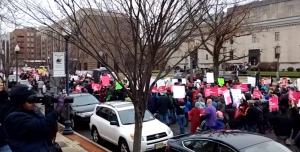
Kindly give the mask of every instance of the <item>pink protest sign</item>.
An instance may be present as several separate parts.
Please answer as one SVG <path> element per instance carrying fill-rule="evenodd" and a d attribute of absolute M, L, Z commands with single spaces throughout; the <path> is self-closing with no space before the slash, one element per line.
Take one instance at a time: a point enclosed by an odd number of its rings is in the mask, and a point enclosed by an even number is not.
<path fill-rule="evenodd" d="M 253 93 L 253 97 L 256 98 L 260 99 L 262 94 L 261 91 L 260 91 L 256 89 L 254 89 Z"/>
<path fill-rule="evenodd" d="M 275 108 L 276 110 L 278 107 L 278 97 L 270 97 L 269 100 L 269 109 L 273 110 L 273 112 Z"/>
<path fill-rule="evenodd" d="M 231 91 L 227 90 L 223 92 L 225 103 L 227 105 L 231 103 L 232 103 L 230 95 L 230 92 Z"/>
<path fill-rule="evenodd" d="M 106 87 L 107 86 L 110 84 L 110 77 L 106 75 L 107 76 L 103 76 L 101 77 L 102 85 Z"/>
<path fill-rule="evenodd" d="M 100 84 L 94 83 L 92 83 L 92 89 L 95 91 L 99 91 L 101 88 Z"/>
<path fill-rule="evenodd" d="M 234 85 L 234 89 L 239 89 L 243 92 L 247 92 L 248 91 L 248 87 L 247 84 L 237 84 L 239 85 Z"/>
<path fill-rule="evenodd" d="M 218 95 L 222 95 L 224 91 L 225 91 L 229 90 L 225 87 L 218 87 Z"/>
<path fill-rule="evenodd" d="M 289 101 L 290 99 L 293 103 L 294 101 L 294 104 L 298 104 L 300 95 L 300 93 L 292 90 L 290 89 L 288 93 L 288 95 Z"/>
<path fill-rule="evenodd" d="M 212 96 L 218 96 L 218 88 L 216 87 L 212 87 L 214 88 L 205 88 L 204 93 L 205 93 L 205 97 Z"/>

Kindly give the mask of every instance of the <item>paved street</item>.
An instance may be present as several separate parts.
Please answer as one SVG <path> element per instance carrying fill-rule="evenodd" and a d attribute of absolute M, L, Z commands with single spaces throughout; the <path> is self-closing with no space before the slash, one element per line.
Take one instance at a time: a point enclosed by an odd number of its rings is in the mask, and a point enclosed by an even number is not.
<path fill-rule="evenodd" d="M 88 125 L 84 126 L 82 126 L 82 128 L 76 130 L 76 132 L 77 132 L 82 135 L 92 140 L 91 134 L 89 128 L 88 130 Z M 99 145 L 103 146 L 108 149 L 112 151 L 118 151 L 117 146 L 113 146 L 115 145 L 109 143 L 109 142 L 104 141 Z M 179 126 L 176 124 L 171 125 L 170 127 L 172 130 L 174 134 L 174 135 L 178 135 L 180 134 L 179 130 Z M 265 136 L 274 140 L 276 139 L 276 136 L 272 133 L 266 132 L 266 135 Z M 186 133 L 190 133 L 190 127 L 186 127 Z M 290 146 L 290 149 L 296 149 L 296 147 L 294 146 Z M 163 151 L 162 149 L 161 151 Z"/>

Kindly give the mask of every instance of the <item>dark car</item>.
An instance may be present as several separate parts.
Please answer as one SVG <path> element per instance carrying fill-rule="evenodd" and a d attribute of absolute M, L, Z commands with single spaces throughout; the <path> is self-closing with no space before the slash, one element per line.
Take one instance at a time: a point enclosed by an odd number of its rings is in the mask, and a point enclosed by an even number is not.
<path fill-rule="evenodd" d="M 257 134 L 236 130 L 222 130 L 220 131 L 208 131 L 203 133 L 197 134 L 186 134 L 173 137 L 169 139 L 167 143 L 166 152 L 292 152 L 290 149 L 275 141 L 269 138 Z"/>
<path fill-rule="evenodd" d="M 99 101 L 92 95 L 88 93 L 74 93 L 69 95 L 74 98 L 74 100 L 72 104 L 71 102 L 70 111 L 70 119 L 72 124 L 72 128 L 75 128 L 78 124 L 85 123 L 89 123 L 90 119 L 90 115 L 91 116 L 96 105 L 97 104 L 99 104 Z M 67 107 L 63 108 L 61 115 L 61 119 L 63 119 L 63 121 L 66 117 L 66 113 Z"/>

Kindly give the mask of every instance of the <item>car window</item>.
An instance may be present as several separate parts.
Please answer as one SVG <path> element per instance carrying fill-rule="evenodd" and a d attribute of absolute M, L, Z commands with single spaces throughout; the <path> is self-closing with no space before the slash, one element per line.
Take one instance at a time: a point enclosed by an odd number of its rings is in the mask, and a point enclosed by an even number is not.
<path fill-rule="evenodd" d="M 99 103 L 97 99 L 92 95 L 84 95 L 80 96 L 73 96 L 74 98 L 74 102 L 73 100 L 72 106 L 76 106 L 74 107 L 79 106 L 90 105 L 97 104 Z"/>
<path fill-rule="evenodd" d="M 292 152 L 292 151 L 283 145 L 277 142 L 273 141 L 267 141 L 269 142 L 265 142 L 251 146 L 241 150 L 239 151 L 243 152 Z"/>
<path fill-rule="evenodd" d="M 109 121 L 114 121 L 118 122 L 117 116 L 115 112 L 116 111 L 111 110 L 110 114 L 109 115 Z"/>
<path fill-rule="evenodd" d="M 126 110 L 118 111 L 119 116 L 122 124 L 125 125 L 134 124 L 135 122 L 134 116 L 135 114 L 134 109 L 128 109 Z M 155 119 L 153 115 L 147 110 L 146 109 L 144 116 L 143 122 L 150 121 Z"/>
<path fill-rule="evenodd" d="M 186 141 L 183 143 L 185 147 L 196 152 L 213 152 L 214 150 L 214 145 L 215 143 L 210 141 L 204 140 L 196 140 L 194 141 Z"/>
<path fill-rule="evenodd" d="M 108 116 L 109 118 L 110 109 L 105 107 L 100 107 L 102 108 L 98 108 L 100 109 L 96 111 L 96 115 L 106 120 L 109 120 Z"/>
<path fill-rule="evenodd" d="M 228 147 L 224 145 L 220 144 L 219 144 L 217 152 L 235 152 L 235 151 Z"/>

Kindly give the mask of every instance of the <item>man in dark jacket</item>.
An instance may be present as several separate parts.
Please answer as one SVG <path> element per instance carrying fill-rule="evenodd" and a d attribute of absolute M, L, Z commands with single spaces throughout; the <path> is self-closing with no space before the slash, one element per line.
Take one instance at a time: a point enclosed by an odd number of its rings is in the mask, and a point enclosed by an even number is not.
<path fill-rule="evenodd" d="M 161 122 L 164 122 L 165 119 L 165 124 L 169 125 L 168 113 L 168 109 L 170 109 L 171 105 L 171 103 L 169 97 L 166 96 L 165 93 L 161 93 L 161 95 L 158 99 L 157 102 L 156 106 L 157 104 L 157 109 L 159 116 Z"/>
<path fill-rule="evenodd" d="M 283 107 L 280 109 L 281 113 L 282 114 L 276 115 L 270 119 L 274 122 L 274 134 L 275 132 L 277 142 L 282 143 L 280 144 L 286 145 L 286 140 L 290 137 L 292 130 L 292 118 L 288 115 L 287 108 Z"/>
<path fill-rule="evenodd" d="M 248 104 L 249 106 L 246 110 L 245 112 L 246 116 L 246 122 L 248 127 L 248 131 L 251 132 L 256 132 L 258 120 L 259 119 L 259 115 L 260 111 L 254 106 L 254 102 L 256 101 L 253 100 L 248 100 Z"/>
<path fill-rule="evenodd" d="M 176 109 L 177 119 L 176 119 L 179 126 L 180 132 L 181 134 L 185 134 L 185 130 L 184 125 L 188 120 L 185 120 L 185 103 L 184 99 L 175 99 L 174 101 L 174 105 Z"/>
<path fill-rule="evenodd" d="M 12 110 L 13 106 L 9 100 L 8 99 L 8 94 L 4 89 L 4 83 L 2 82 L 0 82 L 0 152 L 4 152 L 3 151 L 7 152 L 11 152 L 5 137 L 3 125 L 5 117 L 10 110 L 11 108 Z"/>
<path fill-rule="evenodd" d="M 5 130 L 5 134 L 10 147 L 13 152 L 44 152 L 55 151 L 52 143 L 49 143 L 50 133 L 53 132 L 53 128 L 57 123 L 58 118 L 62 108 L 64 107 L 64 100 L 66 96 L 62 95 L 58 100 L 57 105 L 54 110 L 41 120 L 40 114 L 36 111 L 35 104 L 32 102 L 36 93 L 30 89 L 29 89 L 27 85 L 20 84 L 11 89 L 10 93 L 9 93 L 11 101 L 14 106 L 14 110 L 9 114 L 7 116 L 4 121 L 3 126 Z"/>

